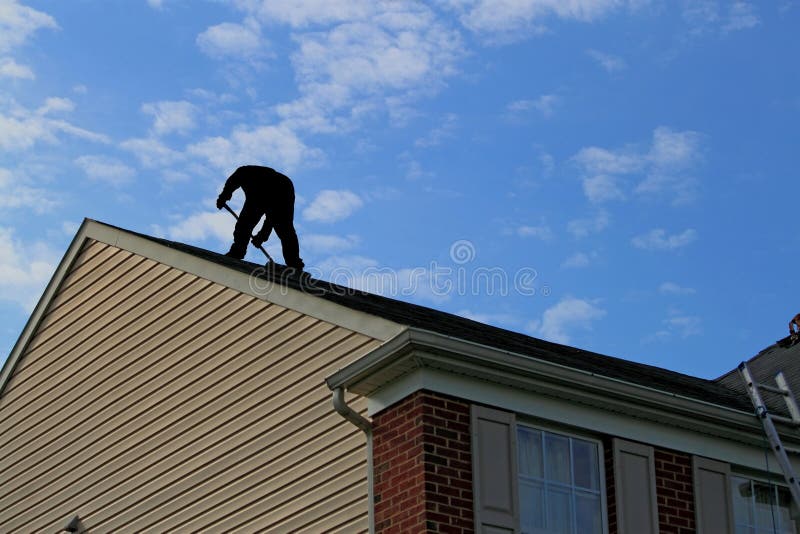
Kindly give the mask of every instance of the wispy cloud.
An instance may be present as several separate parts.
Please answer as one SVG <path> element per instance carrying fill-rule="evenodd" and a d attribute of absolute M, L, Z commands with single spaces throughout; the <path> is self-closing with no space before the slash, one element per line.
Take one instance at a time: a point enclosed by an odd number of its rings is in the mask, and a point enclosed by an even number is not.
<path fill-rule="evenodd" d="M 263 57 L 267 54 L 268 44 L 261 34 L 261 26 L 255 18 L 248 16 L 242 24 L 227 22 L 209 27 L 197 37 L 197 44 L 202 51 L 209 56 L 216 59 L 239 59 L 249 61 L 253 61 Z"/>
<path fill-rule="evenodd" d="M 552 117 L 555 113 L 556 109 L 560 104 L 562 100 L 560 96 L 553 94 L 546 94 L 540 96 L 535 99 L 527 99 L 517 100 L 509 103 L 506 110 L 509 117 L 515 118 L 522 114 L 534 109 L 546 118 Z"/>
<path fill-rule="evenodd" d="M 711 32 L 718 32 L 723 34 L 752 28 L 760 24 L 760 19 L 757 13 L 756 7 L 753 2 L 738 0 L 734 1 L 706 0 L 684 0 L 682 12 L 683 17 L 689 26 L 690 32 L 696 35 Z"/>
<path fill-rule="evenodd" d="M 659 291 L 661 294 L 672 295 L 691 295 L 696 293 L 696 290 L 693 288 L 680 286 L 679 284 L 672 282 L 667 281 L 662 283 L 659 287 Z"/>
<path fill-rule="evenodd" d="M 591 202 L 600 203 L 627 198 L 626 192 L 628 176 L 641 176 L 632 192 L 641 197 L 669 198 L 673 204 L 683 204 L 693 201 L 697 196 L 698 182 L 692 171 L 702 160 L 702 135 L 694 131 L 675 131 L 662 125 L 654 130 L 651 143 L 645 150 L 630 146 L 614 150 L 593 146 L 582 149 L 571 158 L 581 168 L 583 175 L 582 181 L 584 193 Z"/>
<path fill-rule="evenodd" d="M 302 243 L 303 249 L 313 254 L 338 254 L 349 250 L 357 246 L 360 240 L 357 235 L 350 235 L 344 236 L 328 234 L 315 234 L 302 234 L 300 238 Z"/>
<path fill-rule="evenodd" d="M 7 58 L 0 58 L 0 77 L 20 79 L 34 79 L 35 75 L 31 68 L 25 65 L 18 64 L 13 58 Z"/>
<path fill-rule="evenodd" d="M 588 218 L 581 218 L 572 220 L 567 223 L 567 231 L 577 238 L 582 238 L 592 234 L 600 233 L 610 225 L 610 215 L 604 210 L 600 210 L 594 217 Z"/>
<path fill-rule="evenodd" d="M 425 136 L 418 138 L 415 142 L 415 146 L 426 148 L 440 145 L 445 140 L 453 137 L 458 123 L 458 119 L 457 115 L 450 113 L 445 116 L 440 125 L 429 131 Z"/>
<path fill-rule="evenodd" d="M 606 316 L 606 311 L 599 307 L 599 302 L 573 297 L 565 297 L 544 312 L 541 319 L 531 322 L 527 327 L 532 333 L 550 341 L 565 344 L 570 343 L 572 334 L 577 330 L 591 330 L 593 322 L 601 319 Z"/>
<path fill-rule="evenodd" d="M 184 159 L 184 154 L 168 147 L 160 140 L 153 138 L 136 138 L 129 139 L 119 144 L 121 148 L 134 154 L 143 166 L 149 168 L 162 168 Z"/>
<path fill-rule="evenodd" d="M 141 109 L 143 113 L 153 116 L 153 125 L 152 130 L 157 135 L 162 135 L 175 132 L 184 134 L 195 128 L 198 109 L 194 105 L 187 101 L 158 101 L 160 102 L 147 103 L 143 104 Z"/>
<path fill-rule="evenodd" d="M 48 189 L 33 186 L 17 173 L 15 173 L 7 169 L 0 168 L 0 208 L 7 209 L 23 208 L 31 210 L 36 213 L 44 213 L 57 206 L 59 202 L 52 191 Z"/>
<path fill-rule="evenodd" d="M 157 233 L 164 234 L 171 239 L 184 242 L 191 242 L 198 243 L 213 238 L 221 242 L 232 242 L 232 236 L 235 222 L 228 213 L 220 211 L 208 211 L 194 213 L 183 218 L 170 226 L 164 231 L 157 228 Z"/>
<path fill-rule="evenodd" d="M 576 252 L 564 260 L 561 265 L 562 268 L 582 268 L 590 266 L 590 259 L 588 255 L 582 252 Z"/>
<path fill-rule="evenodd" d="M 697 234 L 696 230 L 690 228 L 678 234 L 669 235 L 664 229 L 654 229 L 645 234 L 637 236 L 632 239 L 633 246 L 644 250 L 650 250 L 671 251 L 685 247 L 697 239 Z"/>
<path fill-rule="evenodd" d="M 586 50 L 587 55 L 597 62 L 601 67 L 609 73 L 615 73 L 627 69 L 627 64 L 623 58 L 593 49 Z"/>
<path fill-rule="evenodd" d="M 40 108 L 33 111 L 12 103 L 6 110 L 0 110 L 0 149 L 15 151 L 28 149 L 41 142 L 54 144 L 58 142 L 62 134 L 98 143 L 109 143 L 108 137 L 76 126 L 65 120 L 52 117 L 52 113 L 69 111 L 74 107 L 69 99 L 55 98 L 48 98 Z"/>
<path fill-rule="evenodd" d="M 548 241 L 554 239 L 554 233 L 549 225 L 545 224 L 535 225 L 536 226 L 528 225 L 523 225 L 516 228 L 517 235 L 524 238 L 535 238 L 544 241 Z"/>
<path fill-rule="evenodd" d="M 31 312 L 46 284 L 54 272 L 60 255 L 45 242 L 26 243 L 16 237 L 12 228 L 0 227 L 0 300 L 10 301 L 22 307 L 27 314 Z"/>
<path fill-rule="evenodd" d="M 116 159 L 102 155 L 85 155 L 75 159 L 74 163 L 82 169 L 90 180 L 107 184 L 116 187 L 120 187 L 131 182 L 136 174 L 135 170 Z"/>
<path fill-rule="evenodd" d="M 363 206 L 363 200 L 356 194 L 348 190 L 322 190 L 314 199 L 303 211 L 303 215 L 306 220 L 327 223 L 333 223 L 348 217 L 359 208 Z"/>

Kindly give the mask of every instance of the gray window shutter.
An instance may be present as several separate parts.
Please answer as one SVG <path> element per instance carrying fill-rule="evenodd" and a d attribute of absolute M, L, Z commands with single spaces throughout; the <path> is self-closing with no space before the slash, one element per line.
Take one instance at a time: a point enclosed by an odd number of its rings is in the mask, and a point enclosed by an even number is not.
<path fill-rule="evenodd" d="M 471 409 L 471 420 L 473 475 L 473 488 L 476 532 L 485 534 L 519 533 L 519 506 L 518 499 L 516 433 L 515 414 L 474 405 Z"/>
<path fill-rule="evenodd" d="M 658 534 L 658 511 L 656 493 L 654 452 L 652 447 L 615 438 L 613 442 L 615 489 L 618 534 Z"/>
<path fill-rule="evenodd" d="M 697 534 L 727 534 L 734 531 L 733 520 L 732 499 L 730 481 L 730 464 L 695 456 L 693 462 L 694 494 Z"/>

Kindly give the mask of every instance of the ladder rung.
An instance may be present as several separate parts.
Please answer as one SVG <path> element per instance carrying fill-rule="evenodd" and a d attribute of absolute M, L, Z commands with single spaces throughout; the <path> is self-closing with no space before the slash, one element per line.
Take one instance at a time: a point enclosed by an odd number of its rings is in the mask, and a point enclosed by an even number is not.
<path fill-rule="evenodd" d="M 794 420 L 788 417 L 778 415 L 768 414 L 768 418 L 769 417 L 774 421 L 775 421 L 792 426 L 800 426 L 800 422 Z"/>
<path fill-rule="evenodd" d="M 776 386 L 772 386 L 767 384 L 760 384 L 753 384 L 763 390 L 770 391 L 770 392 L 785 396 L 788 395 L 788 391 L 782 388 Z"/>

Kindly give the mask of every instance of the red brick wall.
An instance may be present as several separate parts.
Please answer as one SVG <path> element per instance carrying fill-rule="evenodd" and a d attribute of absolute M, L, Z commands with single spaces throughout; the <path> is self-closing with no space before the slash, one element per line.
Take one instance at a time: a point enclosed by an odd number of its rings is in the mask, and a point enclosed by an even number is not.
<path fill-rule="evenodd" d="M 410 533 L 433 532 L 464 534 L 473 532 L 472 478 L 470 444 L 470 404 L 457 399 L 421 390 L 375 415 L 373 419 L 373 442 L 375 489 L 375 512 L 376 532 L 389 533 Z"/>
<path fill-rule="evenodd" d="M 655 453 L 656 475 L 656 497 L 658 501 L 658 527 L 663 534 L 693 534 L 695 530 L 694 511 L 694 494 L 692 476 L 692 455 L 680 452 L 656 448 Z"/>

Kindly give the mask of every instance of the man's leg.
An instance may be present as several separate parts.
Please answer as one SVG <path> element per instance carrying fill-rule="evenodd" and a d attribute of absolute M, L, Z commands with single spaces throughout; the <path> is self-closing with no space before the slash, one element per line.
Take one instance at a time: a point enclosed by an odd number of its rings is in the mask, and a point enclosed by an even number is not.
<path fill-rule="evenodd" d="M 244 258 L 251 235 L 254 228 L 263 214 L 263 208 L 250 201 L 246 200 L 238 219 L 233 232 L 234 240 L 229 252 L 225 255 L 238 259 Z"/>
<path fill-rule="evenodd" d="M 281 240 L 283 256 L 287 266 L 302 269 L 304 268 L 304 263 L 299 255 L 299 244 L 297 235 L 293 223 L 294 207 L 295 197 L 292 185 L 290 185 L 288 190 L 284 192 L 282 199 L 274 205 L 271 214 L 275 232 Z"/>

